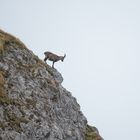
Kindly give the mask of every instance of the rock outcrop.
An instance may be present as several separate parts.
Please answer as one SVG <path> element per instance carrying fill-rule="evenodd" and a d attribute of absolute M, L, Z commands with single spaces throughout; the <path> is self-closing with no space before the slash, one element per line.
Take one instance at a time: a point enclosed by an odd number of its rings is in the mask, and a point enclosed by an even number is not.
<path fill-rule="evenodd" d="M 103 140 L 99 135 L 98 131 L 94 128 L 87 125 L 87 121 L 85 117 L 81 111 L 80 112 L 80 107 L 75 98 L 71 94 L 71 93 L 64 88 L 61 84 L 63 80 L 62 76 L 56 69 L 52 69 L 49 65 L 46 64 L 30 51 L 20 40 L 13 36 L 1 30 L 0 31 L 0 140 Z"/>

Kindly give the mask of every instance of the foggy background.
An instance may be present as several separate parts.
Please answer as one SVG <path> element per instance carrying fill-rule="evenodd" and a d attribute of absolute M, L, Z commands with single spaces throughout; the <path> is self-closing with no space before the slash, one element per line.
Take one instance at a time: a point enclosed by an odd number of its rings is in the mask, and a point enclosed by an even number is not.
<path fill-rule="evenodd" d="M 68 89 L 77 100 L 81 107 L 81 109 L 88 120 L 89 124 L 97 127 L 102 137 L 106 140 L 136 140 L 140 139 L 140 67 L 139 63 L 140 57 L 140 1 L 136 0 L 58 0 L 26 0 L 22 1 L 16 0 L 0 0 L 0 27 L 1 29 L 14 35 L 24 42 L 28 48 L 38 55 L 40 59 L 44 59 L 44 51 L 51 51 L 59 55 L 68 54 L 64 62 L 55 63 L 55 67 L 60 71 L 64 78 L 63 86 Z"/>

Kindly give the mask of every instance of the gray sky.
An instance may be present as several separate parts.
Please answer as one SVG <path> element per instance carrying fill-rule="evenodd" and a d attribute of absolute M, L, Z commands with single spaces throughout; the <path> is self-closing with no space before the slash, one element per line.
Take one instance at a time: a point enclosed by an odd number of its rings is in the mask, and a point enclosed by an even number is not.
<path fill-rule="evenodd" d="M 63 63 L 59 62 L 54 65 L 62 74 L 64 78 L 63 85 L 75 96 L 90 124 L 96 126 L 105 140 L 129 140 L 140 139 L 140 68 L 139 64 L 140 56 L 140 1 L 136 0 L 81 0 L 26 0 L 22 1 L 16 0 L 0 0 L 0 28 L 19 37 L 32 51 L 42 59 L 44 58 L 44 51 L 51 51 L 60 55 L 67 54 L 65 61 Z"/>

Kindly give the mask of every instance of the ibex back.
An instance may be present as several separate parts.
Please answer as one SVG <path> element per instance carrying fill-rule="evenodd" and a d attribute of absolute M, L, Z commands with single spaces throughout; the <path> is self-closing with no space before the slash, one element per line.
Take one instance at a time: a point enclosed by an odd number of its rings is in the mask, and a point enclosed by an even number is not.
<path fill-rule="evenodd" d="M 65 57 L 66 57 L 66 54 L 63 55 L 65 56 L 59 56 L 51 52 L 44 52 L 45 56 L 44 60 L 46 63 L 47 59 L 51 61 L 53 61 L 52 66 L 53 69 L 54 67 L 54 63 L 60 60 L 63 62 Z"/>

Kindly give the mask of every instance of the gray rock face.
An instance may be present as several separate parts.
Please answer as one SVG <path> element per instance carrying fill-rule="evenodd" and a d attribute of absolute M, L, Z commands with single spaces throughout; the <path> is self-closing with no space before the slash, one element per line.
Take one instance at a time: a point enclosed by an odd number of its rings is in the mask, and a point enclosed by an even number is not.
<path fill-rule="evenodd" d="M 52 68 L 40 60 L 29 50 L 25 46 L 25 45 L 16 38 L 0 30 L 0 94 L 0 139 L 5 140 L 84 140 L 87 123 L 86 119 L 80 110 L 80 107 L 75 98 L 71 94 L 71 93 L 64 88 L 61 84 L 63 80 L 62 76 L 57 70 Z"/>
<path fill-rule="evenodd" d="M 71 93 L 64 88 L 61 84 L 63 81 L 62 75 L 55 69 L 46 64 L 36 56 L 34 55 L 32 51 L 28 50 L 24 44 L 18 39 L 11 35 L 0 30 L 0 140 L 104 140 L 99 134 L 98 130 L 94 127 L 89 126 L 86 119 L 80 110 L 80 107 L 75 98 L 71 94 Z"/>

